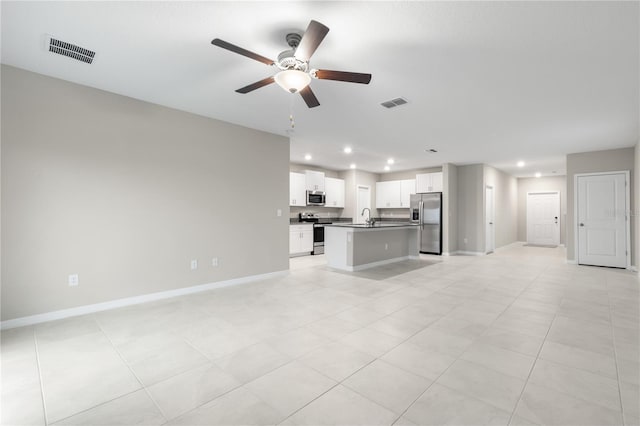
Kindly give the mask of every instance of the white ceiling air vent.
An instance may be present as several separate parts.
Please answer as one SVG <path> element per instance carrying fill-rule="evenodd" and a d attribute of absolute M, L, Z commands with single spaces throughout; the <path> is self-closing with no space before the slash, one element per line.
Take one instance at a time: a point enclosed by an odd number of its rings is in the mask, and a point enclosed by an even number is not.
<path fill-rule="evenodd" d="M 400 97 L 401 98 L 396 98 L 389 101 L 383 102 L 380 104 L 384 107 L 389 109 L 392 108 L 405 104 L 409 102 L 405 99 Z"/>
<path fill-rule="evenodd" d="M 95 56 L 95 52 L 70 43 L 59 40 L 51 36 L 47 36 L 45 48 L 50 52 L 65 56 L 90 64 L 92 63 Z"/>

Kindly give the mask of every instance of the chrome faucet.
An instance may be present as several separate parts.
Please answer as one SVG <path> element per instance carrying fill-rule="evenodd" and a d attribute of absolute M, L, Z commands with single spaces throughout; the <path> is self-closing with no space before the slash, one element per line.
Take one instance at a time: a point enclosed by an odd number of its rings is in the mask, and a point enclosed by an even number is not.
<path fill-rule="evenodd" d="M 375 219 L 372 219 L 371 217 L 371 213 L 370 208 L 363 208 L 362 213 L 361 211 L 361 216 L 364 216 L 365 210 L 368 211 L 368 217 L 366 220 L 366 224 L 369 226 L 373 226 L 375 223 Z"/>

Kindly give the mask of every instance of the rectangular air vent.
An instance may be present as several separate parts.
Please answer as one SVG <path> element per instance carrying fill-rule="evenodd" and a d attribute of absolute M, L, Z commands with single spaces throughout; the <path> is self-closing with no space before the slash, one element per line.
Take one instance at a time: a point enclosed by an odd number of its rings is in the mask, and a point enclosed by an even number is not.
<path fill-rule="evenodd" d="M 400 105 L 407 104 L 408 102 L 406 99 L 402 98 L 396 98 L 389 101 L 383 102 L 382 101 L 381 105 L 386 108 L 392 108 L 396 107 Z"/>
<path fill-rule="evenodd" d="M 81 47 L 74 44 L 62 41 L 49 36 L 48 35 L 46 48 L 50 52 L 66 56 L 86 63 L 91 64 L 95 56 L 95 52 Z"/>

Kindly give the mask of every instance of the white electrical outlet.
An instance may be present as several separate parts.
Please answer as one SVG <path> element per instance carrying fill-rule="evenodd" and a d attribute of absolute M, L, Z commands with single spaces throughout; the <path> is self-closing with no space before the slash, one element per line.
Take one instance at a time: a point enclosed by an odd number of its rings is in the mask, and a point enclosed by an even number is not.
<path fill-rule="evenodd" d="M 78 286 L 79 284 L 79 279 L 78 274 L 72 274 L 68 276 L 68 286 Z"/>
<path fill-rule="evenodd" d="M 388 243 L 385 243 L 385 250 L 388 250 Z"/>
<path fill-rule="evenodd" d="M 464 244 L 467 244 L 468 243 L 468 239 L 466 238 L 463 239 Z"/>
<path fill-rule="evenodd" d="M 281 217 L 282 215 L 282 211 L 281 209 L 277 209 L 276 215 L 278 216 L 276 217 Z"/>
<path fill-rule="evenodd" d="M 198 261 L 194 259 L 195 260 L 191 260 L 190 265 L 191 270 L 196 270 L 198 267 Z"/>
<path fill-rule="evenodd" d="M 217 267 L 218 265 L 218 259 L 219 258 L 215 257 L 213 258 L 212 259 L 211 265 L 214 267 Z"/>

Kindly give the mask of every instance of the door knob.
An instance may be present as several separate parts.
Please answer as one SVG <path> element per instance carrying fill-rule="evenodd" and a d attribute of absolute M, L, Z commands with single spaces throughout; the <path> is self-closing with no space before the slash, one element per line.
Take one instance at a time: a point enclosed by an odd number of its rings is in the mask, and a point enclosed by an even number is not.
<path fill-rule="evenodd" d="M 584 223 L 580 223 L 579 225 L 580 227 L 584 227 Z"/>

